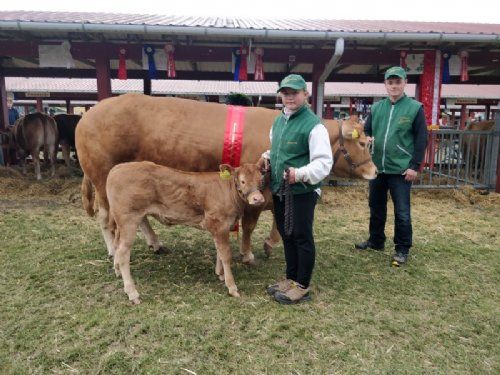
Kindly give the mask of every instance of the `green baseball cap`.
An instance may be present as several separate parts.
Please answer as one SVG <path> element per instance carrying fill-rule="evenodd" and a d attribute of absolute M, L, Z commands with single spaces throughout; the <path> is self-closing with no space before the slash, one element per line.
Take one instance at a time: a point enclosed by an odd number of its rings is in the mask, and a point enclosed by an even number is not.
<path fill-rule="evenodd" d="M 401 67 L 399 66 L 395 66 L 390 68 L 385 72 L 385 73 L 384 79 L 386 80 L 391 77 L 398 77 L 404 79 L 408 78 L 407 77 L 405 70 Z"/>
<path fill-rule="evenodd" d="M 290 88 L 296 90 L 307 90 L 307 85 L 304 79 L 301 75 L 293 74 L 289 74 L 291 75 L 286 76 L 281 82 L 277 91 L 278 92 L 279 92 L 284 88 Z"/>

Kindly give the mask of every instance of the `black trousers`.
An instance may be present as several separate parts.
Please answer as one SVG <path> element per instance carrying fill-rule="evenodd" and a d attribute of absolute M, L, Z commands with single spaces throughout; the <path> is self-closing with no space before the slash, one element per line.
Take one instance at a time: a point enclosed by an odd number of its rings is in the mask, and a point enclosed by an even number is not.
<path fill-rule="evenodd" d="M 376 246 L 383 246 L 386 239 L 384 230 L 387 216 L 388 191 L 390 191 L 394 207 L 395 224 L 394 237 L 395 251 L 408 254 L 412 244 L 412 227 L 410 207 L 411 182 L 405 181 L 405 176 L 396 174 L 379 174 L 376 179 L 369 181 L 369 189 L 370 223 L 369 225 L 370 241 Z"/>
<path fill-rule="evenodd" d="M 293 196 L 293 231 L 290 237 L 286 237 L 284 233 L 285 203 L 284 196 L 281 201 L 278 195 L 273 195 L 274 213 L 278 230 L 283 240 L 286 265 L 286 277 L 295 281 L 305 287 L 309 287 L 315 262 L 315 247 L 313 233 L 314 210 L 318 199 L 318 195 L 315 191 L 303 194 L 298 194 Z"/>

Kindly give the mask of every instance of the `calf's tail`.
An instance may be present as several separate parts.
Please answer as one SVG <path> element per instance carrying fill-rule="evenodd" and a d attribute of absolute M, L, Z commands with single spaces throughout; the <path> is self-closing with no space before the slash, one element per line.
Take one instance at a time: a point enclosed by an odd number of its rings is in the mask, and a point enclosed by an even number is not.
<path fill-rule="evenodd" d="M 85 173 L 82 180 L 81 193 L 83 206 L 89 216 L 93 217 L 95 215 L 94 206 L 94 193 L 92 183 Z"/>

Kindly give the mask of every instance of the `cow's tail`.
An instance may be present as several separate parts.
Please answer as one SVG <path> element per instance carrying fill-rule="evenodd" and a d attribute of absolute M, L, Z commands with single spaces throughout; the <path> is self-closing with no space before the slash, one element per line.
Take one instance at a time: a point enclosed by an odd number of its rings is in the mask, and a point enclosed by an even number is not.
<path fill-rule="evenodd" d="M 86 174 L 84 174 L 82 182 L 81 191 L 82 201 L 84 208 L 88 214 L 88 215 L 92 217 L 95 215 L 94 206 L 94 195 L 93 186 L 91 181 Z"/>

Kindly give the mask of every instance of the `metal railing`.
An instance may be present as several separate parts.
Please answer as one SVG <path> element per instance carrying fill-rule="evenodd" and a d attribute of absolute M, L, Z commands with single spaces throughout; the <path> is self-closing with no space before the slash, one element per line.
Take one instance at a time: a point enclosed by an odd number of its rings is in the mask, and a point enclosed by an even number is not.
<path fill-rule="evenodd" d="M 476 188 L 494 189 L 497 176 L 497 163 L 499 152 L 500 124 L 500 118 L 498 118 L 493 129 L 489 131 L 435 130 L 430 131 L 425 163 L 418 179 L 414 184 L 414 188 L 455 188 L 462 185 L 470 185 Z"/>

